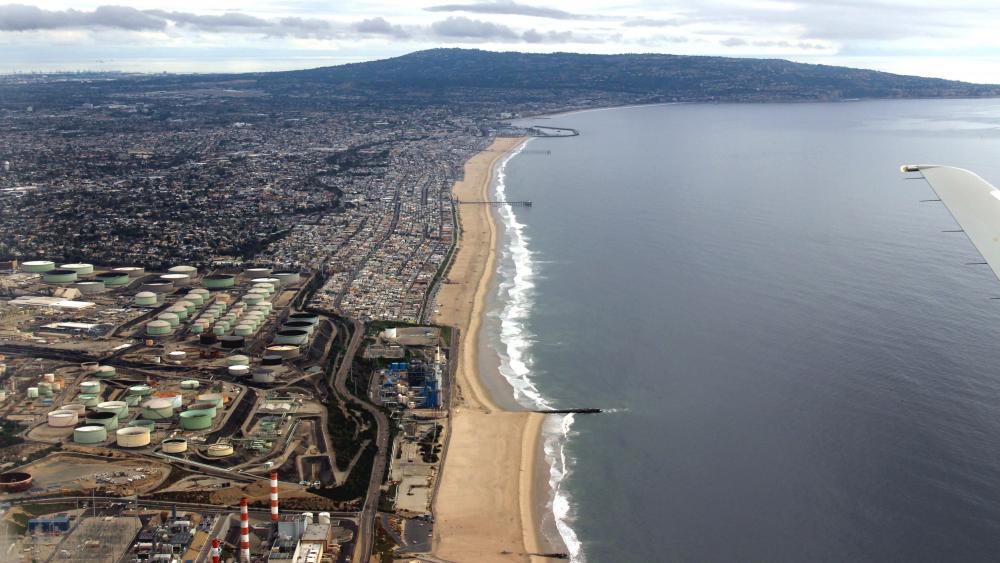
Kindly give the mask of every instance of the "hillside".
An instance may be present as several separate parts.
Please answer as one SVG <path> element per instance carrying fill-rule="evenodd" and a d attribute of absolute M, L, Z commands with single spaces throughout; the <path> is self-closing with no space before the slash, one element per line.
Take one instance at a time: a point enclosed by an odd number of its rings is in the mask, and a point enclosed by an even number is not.
<path fill-rule="evenodd" d="M 1000 86 L 976 84 L 833 66 L 796 63 L 778 59 L 757 59 L 651 54 L 610 55 L 590 55 L 566 53 L 535 54 L 458 49 L 431 49 L 389 59 L 308 70 L 257 75 L 262 85 L 274 87 L 277 80 L 321 84 L 334 89 L 396 91 L 412 89 L 438 91 L 461 89 L 577 91 L 615 92 L 683 100 L 701 100 L 762 101 L 870 98 L 971 97 L 1000 95 Z"/>

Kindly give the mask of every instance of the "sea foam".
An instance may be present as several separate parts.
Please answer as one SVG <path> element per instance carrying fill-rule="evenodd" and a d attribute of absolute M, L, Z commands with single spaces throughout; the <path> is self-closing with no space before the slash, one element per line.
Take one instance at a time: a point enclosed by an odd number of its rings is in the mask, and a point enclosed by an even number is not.
<path fill-rule="evenodd" d="M 515 399 L 527 408 L 536 409 L 551 408 L 532 380 L 532 362 L 530 351 L 534 337 L 526 325 L 534 305 L 536 265 L 523 224 L 519 222 L 511 206 L 501 206 L 498 211 L 506 245 L 502 247 L 498 271 L 498 301 L 500 308 L 498 313 L 500 329 L 500 372 L 513 388 Z M 571 527 L 572 505 L 570 496 L 562 487 L 572 465 L 567 459 L 566 448 L 574 419 L 573 414 L 565 415 L 550 415 L 543 426 L 543 448 L 550 471 L 548 481 L 552 494 L 549 505 L 557 530 L 573 562 L 585 562 L 581 549 L 581 543 Z M 528 144 L 529 140 L 503 159 L 497 167 L 494 185 L 496 200 L 506 200 L 506 165 Z"/>

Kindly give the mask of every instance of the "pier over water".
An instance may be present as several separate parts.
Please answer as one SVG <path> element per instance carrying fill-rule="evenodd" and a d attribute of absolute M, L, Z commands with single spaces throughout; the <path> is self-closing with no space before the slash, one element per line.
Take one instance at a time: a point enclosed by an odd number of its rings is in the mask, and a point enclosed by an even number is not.
<path fill-rule="evenodd" d="M 519 200 L 515 201 L 509 200 L 493 200 L 471 201 L 454 200 L 455 204 L 468 205 L 474 204 L 481 205 L 500 206 L 523 207 L 532 207 L 532 201 L 528 200 Z"/>

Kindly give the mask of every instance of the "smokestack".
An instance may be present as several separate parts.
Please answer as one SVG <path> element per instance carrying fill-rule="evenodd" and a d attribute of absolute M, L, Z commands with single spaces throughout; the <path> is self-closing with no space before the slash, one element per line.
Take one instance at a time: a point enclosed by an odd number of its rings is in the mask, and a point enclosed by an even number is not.
<path fill-rule="evenodd" d="M 278 496 L 278 474 L 276 471 L 272 471 L 270 475 L 270 502 L 271 520 L 276 523 L 279 519 Z"/>
<path fill-rule="evenodd" d="M 211 559 L 212 563 L 220 563 L 221 555 L 221 541 L 217 538 L 213 538 L 212 541 Z"/>
<path fill-rule="evenodd" d="M 244 496 L 240 502 L 240 560 L 246 563 L 250 563 L 250 549 L 249 526 L 248 499 Z"/>

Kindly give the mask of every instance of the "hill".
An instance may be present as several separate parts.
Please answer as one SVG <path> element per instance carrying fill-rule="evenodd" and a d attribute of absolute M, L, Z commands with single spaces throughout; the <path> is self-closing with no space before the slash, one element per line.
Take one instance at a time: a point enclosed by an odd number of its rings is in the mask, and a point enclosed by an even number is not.
<path fill-rule="evenodd" d="M 536 54 L 459 49 L 431 49 L 389 59 L 300 71 L 257 74 L 260 84 L 273 88 L 281 81 L 321 85 L 337 90 L 396 92 L 411 90 L 443 91 L 473 89 L 536 91 L 580 91 L 624 93 L 677 101 L 758 101 L 827 100 L 865 98 L 971 97 L 1000 95 L 1000 87 L 842 67 L 798 63 L 777 59 L 760 59 L 654 54 L 596 55 L 566 53 Z"/>

